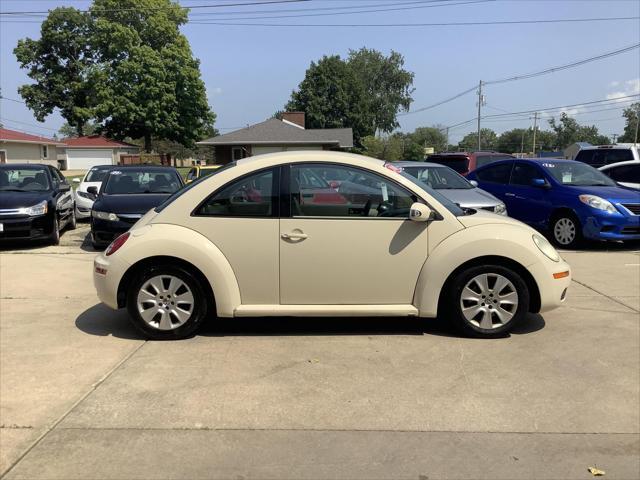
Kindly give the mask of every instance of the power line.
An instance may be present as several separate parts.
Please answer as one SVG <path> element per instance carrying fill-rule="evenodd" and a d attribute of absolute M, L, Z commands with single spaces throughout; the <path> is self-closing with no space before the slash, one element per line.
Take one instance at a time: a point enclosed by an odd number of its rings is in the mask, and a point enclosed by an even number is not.
<path fill-rule="evenodd" d="M 20 100 L 15 99 L 2 96 L 0 96 L 0 100 L 6 100 L 11 101 L 17 103 L 25 104 L 25 102 Z"/>
<path fill-rule="evenodd" d="M 11 119 L 3 117 L 0 117 L 0 121 L 5 122 L 13 123 L 23 125 L 30 126 L 46 130 L 48 130 L 56 132 L 59 130 L 35 124 Z"/>

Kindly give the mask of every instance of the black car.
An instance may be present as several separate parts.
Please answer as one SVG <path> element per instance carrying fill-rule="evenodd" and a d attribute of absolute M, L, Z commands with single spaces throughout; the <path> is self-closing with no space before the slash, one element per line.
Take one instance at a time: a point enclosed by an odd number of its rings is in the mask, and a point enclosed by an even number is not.
<path fill-rule="evenodd" d="M 91 213 L 91 235 L 93 246 L 97 248 L 103 248 L 110 244 L 116 237 L 125 232 L 147 212 L 161 203 L 170 195 L 183 186 L 183 181 L 177 170 L 172 167 L 144 166 L 128 166 L 113 169 L 103 181 L 99 193 L 95 186 L 87 189 L 89 193 L 97 194 Z"/>
<path fill-rule="evenodd" d="M 47 240 L 53 244 L 59 244 L 61 230 L 66 227 L 73 230 L 76 226 L 76 222 L 73 193 L 70 185 L 57 168 L 48 165 L 36 164 L 1 164 L 0 169 L 0 240 Z"/>

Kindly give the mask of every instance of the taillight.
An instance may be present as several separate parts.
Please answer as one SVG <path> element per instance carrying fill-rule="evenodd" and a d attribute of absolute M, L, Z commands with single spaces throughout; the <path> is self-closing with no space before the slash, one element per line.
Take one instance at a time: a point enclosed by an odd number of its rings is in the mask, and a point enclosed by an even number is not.
<path fill-rule="evenodd" d="M 130 236 L 130 232 L 126 232 L 119 236 L 107 247 L 105 251 L 105 255 L 108 256 L 114 253 L 121 248 Z"/>

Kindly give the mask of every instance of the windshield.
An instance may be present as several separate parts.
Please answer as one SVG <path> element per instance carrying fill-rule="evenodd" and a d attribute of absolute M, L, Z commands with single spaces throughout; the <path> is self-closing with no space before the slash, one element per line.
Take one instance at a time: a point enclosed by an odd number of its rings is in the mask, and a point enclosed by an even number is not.
<path fill-rule="evenodd" d="M 436 190 L 447 189 L 470 189 L 475 188 L 466 179 L 452 169 L 445 167 L 412 166 L 408 167 L 404 167 L 404 171 Z"/>
<path fill-rule="evenodd" d="M 457 172 L 462 173 L 466 173 L 469 168 L 469 162 L 467 158 L 462 156 L 447 156 L 449 157 L 441 156 L 434 156 L 427 159 L 428 162 L 440 164 L 451 168 Z"/>
<path fill-rule="evenodd" d="M 425 183 L 419 180 L 415 177 L 409 174 L 402 170 L 399 174 L 411 181 L 427 192 L 432 196 L 448 210 L 453 214 L 457 216 L 462 216 L 466 214 L 458 205 L 454 203 L 443 195 Z"/>
<path fill-rule="evenodd" d="M 83 182 L 102 182 L 105 178 L 112 167 L 97 167 L 90 169 L 85 178 Z"/>
<path fill-rule="evenodd" d="M 163 202 L 158 206 L 154 209 L 158 213 L 164 209 L 185 193 L 198 185 L 208 178 L 226 170 L 236 165 L 236 161 L 233 161 L 220 168 L 213 170 L 209 174 L 200 176 L 200 177 L 187 185 L 187 186 L 180 189 L 171 195 Z"/>
<path fill-rule="evenodd" d="M 164 194 L 176 192 L 180 188 L 182 184 L 177 172 L 128 168 L 120 170 L 111 170 L 105 181 L 106 181 L 103 192 L 105 194 Z"/>
<path fill-rule="evenodd" d="M 615 182 L 598 170 L 586 164 L 578 162 L 547 162 L 542 164 L 545 169 L 555 180 L 564 185 L 573 186 L 616 186 Z"/>
<path fill-rule="evenodd" d="M 46 191 L 50 189 L 50 184 L 48 174 L 44 168 L 8 168 L 0 170 L 0 191 L 23 191 L 27 192 L 40 191 Z"/>

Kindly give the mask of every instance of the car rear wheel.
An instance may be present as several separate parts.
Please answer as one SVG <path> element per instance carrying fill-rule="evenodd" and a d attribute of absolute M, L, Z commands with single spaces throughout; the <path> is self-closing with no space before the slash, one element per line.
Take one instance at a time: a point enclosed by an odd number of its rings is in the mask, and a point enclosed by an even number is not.
<path fill-rule="evenodd" d="M 501 336 L 507 333 L 526 316 L 529 308 L 529 292 L 526 284 L 519 274 L 508 268 L 498 265 L 484 265 L 470 268 L 459 273 L 453 280 L 448 289 L 447 300 L 443 306 L 450 319 L 457 328 L 466 335 L 477 337 L 492 337 Z"/>
<path fill-rule="evenodd" d="M 147 268 L 139 273 L 134 280 L 128 294 L 127 306 L 133 325 L 146 336 L 153 339 L 162 340 L 180 339 L 188 337 L 195 333 L 206 317 L 208 308 L 205 293 L 197 279 L 187 270 L 177 266 L 167 265 Z"/>
<path fill-rule="evenodd" d="M 561 213 L 554 217 L 551 223 L 551 235 L 554 242 L 558 247 L 565 248 L 574 248 L 579 245 L 582 240 L 581 228 L 579 220 L 573 214 L 567 213 Z"/>
<path fill-rule="evenodd" d="M 71 213 L 70 219 L 68 220 L 67 227 L 70 230 L 75 230 L 77 226 L 77 221 L 75 204 L 74 206 Z"/>

